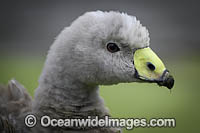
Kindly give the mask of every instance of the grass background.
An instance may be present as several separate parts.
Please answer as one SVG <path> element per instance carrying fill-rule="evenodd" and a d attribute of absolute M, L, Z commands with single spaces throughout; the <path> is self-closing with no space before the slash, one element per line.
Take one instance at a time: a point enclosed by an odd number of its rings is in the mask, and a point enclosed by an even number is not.
<path fill-rule="evenodd" d="M 198 57 L 194 56 L 189 58 L 173 59 L 166 60 L 164 61 L 167 67 L 171 72 L 174 76 L 175 80 L 175 85 L 171 93 L 166 88 L 160 87 L 155 84 L 147 84 L 136 83 L 122 84 L 110 86 L 101 86 L 100 92 L 105 101 L 106 106 L 108 106 L 113 117 L 128 118 L 176 118 L 176 128 L 136 128 L 132 130 L 124 130 L 124 132 L 151 133 L 175 133 L 182 132 L 180 133 L 196 132 L 194 133 L 200 132 L 200 125 L 199 127 L 200 119 L 200 95 L 199 78 L 200 72 L 199 68 L 200 64 Z M 34 95 L 34 90 L 38 85 L 37 81 L 42 69 L 45 58 L 41 57 L 22 57 L 18 56 L 12 57 L 8 57 L 2 56 L 0 59 L 0 82 L 3 84 L 7 84 L 8 80 L 14 77 L 16 79 L 24 85 L 32 96 Z"/>

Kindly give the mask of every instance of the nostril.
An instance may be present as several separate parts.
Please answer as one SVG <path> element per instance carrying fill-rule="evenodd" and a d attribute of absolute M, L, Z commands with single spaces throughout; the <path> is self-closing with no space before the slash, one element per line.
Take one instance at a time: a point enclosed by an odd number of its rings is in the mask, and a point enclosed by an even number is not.
<path fill-rule="evenodd" d="M 155 69 L 155 66 L 150 62 L 147 62 L 147 67 L 152 71 L 156 70 Z"/>

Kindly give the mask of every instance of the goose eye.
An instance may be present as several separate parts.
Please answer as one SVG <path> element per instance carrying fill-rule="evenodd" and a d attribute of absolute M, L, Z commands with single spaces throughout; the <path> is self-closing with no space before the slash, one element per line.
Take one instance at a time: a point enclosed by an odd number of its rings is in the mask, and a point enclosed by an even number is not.
<path fill-rule="evenodd" d="M 108 43 L 107 46 L 108 51 L 112 53 L 116 52 L 120 50 L 118 46 L 114 43 Z"/>

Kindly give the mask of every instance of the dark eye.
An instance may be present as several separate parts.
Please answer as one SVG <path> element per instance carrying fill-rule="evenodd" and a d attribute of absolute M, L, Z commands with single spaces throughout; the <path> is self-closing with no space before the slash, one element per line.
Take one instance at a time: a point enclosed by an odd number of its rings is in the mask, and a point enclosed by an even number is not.
<path fill-rule="evenodd" d="M 118 46 L 114 43 L 108 43 L 107 46 L 108 51 L 112 53 L 116 52 L 120 50 Z"/>

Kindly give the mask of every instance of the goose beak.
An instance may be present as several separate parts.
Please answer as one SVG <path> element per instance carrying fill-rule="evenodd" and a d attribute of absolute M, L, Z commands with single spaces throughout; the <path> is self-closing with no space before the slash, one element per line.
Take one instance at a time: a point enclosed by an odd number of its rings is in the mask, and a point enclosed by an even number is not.
<path fill-rule="evenodd" d="M 137 49 L 134 54 L 134 61 L 135 71 L 136 69 L 135 77 L 141 81 L 145 82 L 156 83 L 160 86 L 164 86 L 170 89 L 174 86 L 174 79 L 172 75 L 171 76 L 169 72 L 165 67 L 165 66 L 158 56 L 150 49 L 152 48 L 146 47 L 148 48 Z"/>

